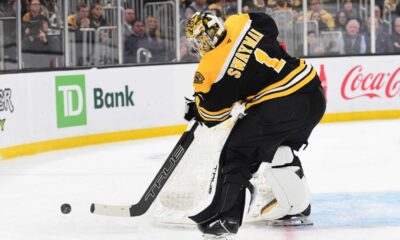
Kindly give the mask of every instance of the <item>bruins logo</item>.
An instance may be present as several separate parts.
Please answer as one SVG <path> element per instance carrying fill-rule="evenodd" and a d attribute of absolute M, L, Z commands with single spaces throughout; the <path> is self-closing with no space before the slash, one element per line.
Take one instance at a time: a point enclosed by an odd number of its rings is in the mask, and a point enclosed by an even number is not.
<path fill-rule="evenodd" d="M 204 77 L 200 72 L 196 72 L 195 74 L 194 81 L 195 84 L 202 84 L 205 78 Z"/>

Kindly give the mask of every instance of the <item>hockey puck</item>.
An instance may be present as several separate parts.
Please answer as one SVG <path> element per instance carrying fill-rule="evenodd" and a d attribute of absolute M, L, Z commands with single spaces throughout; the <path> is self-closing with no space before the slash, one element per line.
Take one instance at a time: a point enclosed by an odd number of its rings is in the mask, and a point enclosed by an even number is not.
<path fill-rule="evenodd" d="M 71 205 L 66 203 L 64 204 L 62 204 L 61 207 L 61 212 L 64 214 L 69 214 L 71 211 Z"/>

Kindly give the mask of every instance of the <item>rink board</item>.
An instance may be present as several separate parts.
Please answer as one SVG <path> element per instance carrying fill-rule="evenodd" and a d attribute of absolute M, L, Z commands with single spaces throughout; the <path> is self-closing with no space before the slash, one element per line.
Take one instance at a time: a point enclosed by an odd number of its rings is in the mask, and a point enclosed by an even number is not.
<path fill-rule="evenodd" d="M 8 74 L 1 76 L 0 87 L 0 159 L 8 159 L 18 156 L 87 145 L 175 134 L 183 131 L 185 123 L 182 117 L 184 109 L 184 98 L 192 95 L 192 80 L 197 64 L 174 64 L 176 65 L 144 66 L 98 69 Z M 305 59 L 320 72 L 324 69 L 327 86 L 327 113 L 323 122 L 400 118 L 400 56 L 370 56 L 362 57 Z"/>

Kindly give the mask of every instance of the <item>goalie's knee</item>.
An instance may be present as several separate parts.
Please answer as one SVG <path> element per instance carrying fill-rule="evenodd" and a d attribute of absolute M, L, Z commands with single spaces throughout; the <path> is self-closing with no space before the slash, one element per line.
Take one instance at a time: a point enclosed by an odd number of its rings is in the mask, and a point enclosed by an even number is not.
<path fill-rule="evenodd" d="M 264 219 L 277 219 L 287 215 L 293 215 L 298 214 L 305 210 L 310 205 L 310 194 L 308 184 L 304 175 L 300 161 L 297 156 L 294 155 L 290 147 L 284 146 L 278 147 L 278 149 L 271 164 L 263 170 L 263 174 L 274 195 L 275 199 L 273 206 L 261 209 L 261 214 Z"/>

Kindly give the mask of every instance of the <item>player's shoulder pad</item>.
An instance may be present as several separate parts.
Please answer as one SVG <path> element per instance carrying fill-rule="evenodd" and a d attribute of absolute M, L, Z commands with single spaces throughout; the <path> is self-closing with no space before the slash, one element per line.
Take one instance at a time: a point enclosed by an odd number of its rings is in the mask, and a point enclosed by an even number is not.
<path fill-rule="evenodd" d="M 235 14 L 228 17 L 225 22 L 225 25 L 231 25 L 235 26 L 235 24 L 242 22 L 246 22 L 251 19 L 250 18 L 249 14 Z"/>
<path fill-rule="evenodd" d="M 202 70 L 201 64 L 199 64 L 194 76 L 193 83 L 194 89 L 196 93 L 207 93 L 209 92 L 211 88 L 212 82 L 210 82 L 210 78 L 208 77 L 207 76 L 206 72 Z"/>
<path fill-rule="evenodd" d="M 279 32 L 275 22 L 272 17 L 264 13 L 249 13 L 250 18 L 252 21 L 252 26 L 264 34 L 272 36 L 274 38 L 278 36 Z"/>

